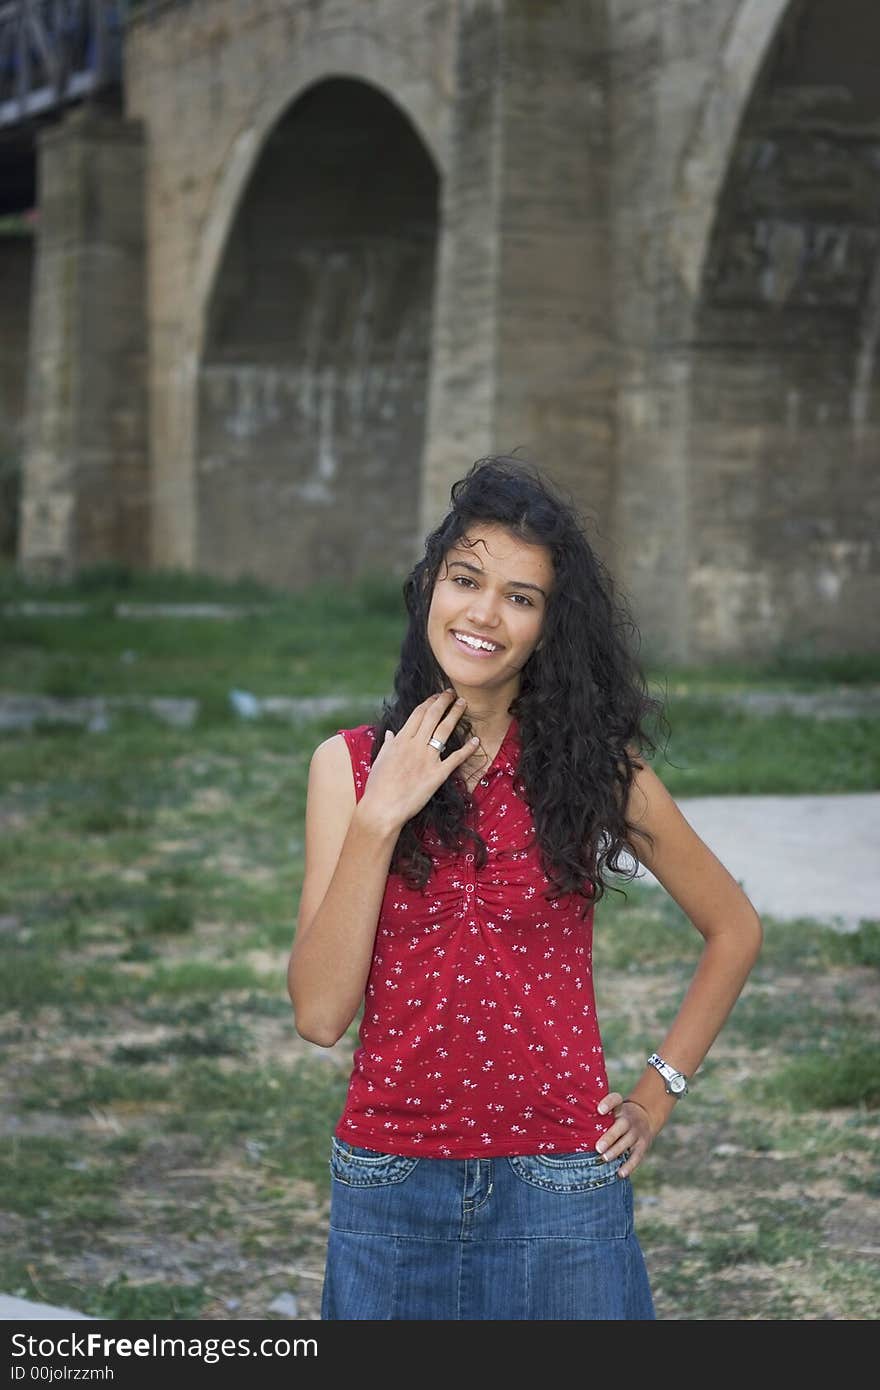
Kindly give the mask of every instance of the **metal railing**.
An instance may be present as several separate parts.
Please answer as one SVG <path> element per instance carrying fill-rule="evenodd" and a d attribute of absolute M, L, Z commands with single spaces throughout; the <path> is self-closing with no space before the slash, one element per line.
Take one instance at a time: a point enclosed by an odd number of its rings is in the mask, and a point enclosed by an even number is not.
<path fill-rule="evenodd" d="M 19 124 L 120 81 L 123 20 L 127 6 L 123 0 L 0 0 L 0 128 Z"/>

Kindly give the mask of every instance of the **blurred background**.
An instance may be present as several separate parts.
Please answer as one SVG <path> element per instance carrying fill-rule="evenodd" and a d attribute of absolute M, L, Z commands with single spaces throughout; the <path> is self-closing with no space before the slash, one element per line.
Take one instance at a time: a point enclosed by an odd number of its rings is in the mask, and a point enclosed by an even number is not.
<path fill-rule="evenodd" d="M 729 797 L 728 822 L 750 836 L 744 798 L 780 797 L 780 831 L 799 824 L 823 852 L 822 807 L 798 798 L 852 797 L 852 833 L 863 832 L 880 786 L 880 469 L 880 6 L 862 0 L 0 0 L 0 945 L 4 1001 L 0 1291 L 108 1317 L 317 1318 L 326 1220 L 328 1134 L 341 1108 L 355 1034 L 326 1051 L 296 1038 L 283 982 L 301 880 L 304 791 L 313 747 L 338 728 L 368 721 L 390 689 L 404 623 L 401 582 L 474 458 L 517 449 L 574 498 L 634 613 L 649 681 L 667 700 L 671 732 L 655 766 L 675 797 Z M 754 977 L 700 1076 L 700 1105 L 681 1112 L 635 1177 L 646 1250 L 661 1318 L 877 1317 L 878 910 L 839 922 L 806 894 L 797 912 L 775 918 Z M 697 936 L 662 892 L 639 882 L 597 911 L 598 997 L 614 1085 L 629 1085 L 694 965 Z M 846 881 L 846 852 L 835 846 L 828 868 Z"/>

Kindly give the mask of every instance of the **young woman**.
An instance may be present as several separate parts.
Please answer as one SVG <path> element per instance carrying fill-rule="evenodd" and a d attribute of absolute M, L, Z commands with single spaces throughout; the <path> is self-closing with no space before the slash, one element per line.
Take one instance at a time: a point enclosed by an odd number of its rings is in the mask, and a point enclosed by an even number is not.
<path fill-rule="evenodd" d="M 512 458 L 481 459 L 452 489 L 450 508 L 403 587 L 409 619 L 391 699 L 376 724 L 341 730 L 314 750 L 308 782 L 305 874 L 287 980 L 299 1034 L 322 1046 L 334 1046 L 365 1005 L 346 1103 L 331 1140 L 331 1213 L 322 1307 L 323 1319 L 651 1319 L 655 1309 L 635 1228 L 630 1178 L 683 1095 L 735 1002 L 761 947 L 762 925 L 746 894 L 694 831 L 640 753 L 656 749 L 645 723 L 660 711 L 621 632 L 631 623 L 572 506 L 537 469 Z M 646 1067 L 627 1097 L 608 1087 L 591 977 L 592 909 L 606 892 L 606 872 L 635 874 L 634 858 L 648 868 L 686 913 L 705 942 L 691 984 L 665 1037 L 645 1039 Z"/>

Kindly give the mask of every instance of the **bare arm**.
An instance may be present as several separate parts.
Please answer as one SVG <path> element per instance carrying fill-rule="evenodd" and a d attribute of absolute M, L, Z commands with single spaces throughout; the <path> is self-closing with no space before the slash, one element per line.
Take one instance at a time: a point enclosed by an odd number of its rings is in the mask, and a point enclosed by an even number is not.
<path fill-rule="evenodd" d="M 626 819 L 637 830 L 648 829 L 654 837 L 653 848 L 638 832 L 632 836 L 631 849 L 687 915 L 705 943 L 680 1009 L 663 1040 L 646 1040 L 647 1051 L 657 1050 L 664 1059 L 690 1078 L 697 1071 L 737 1000 L 761 949 L 763 931 L 759 916 L 741 887 L 690 825 L 656 774 L 645 764 L 634 778 Z M 610 1158 L 630 1147 L 631 1157 L 619 1171 L 624 1177 L 635 1168 L 655 1135 L 662 1129 L 675 1105 L 675 1098 L 667 1094 L 661 1076 L 647 1066 L 625 1102 L 614 1092 L 608 1098 L 619 1117 L 602 1148 Z M 644 1132 L 639 1113 L 647 1118 L 649 1129 Z"/>
<path fill-rule="evenodd" d="M 322 1046 L 333 1046 L 345 1032 L 357 1012 L 365 990 L 382 899 L 398 831 L 393 826 L 383 827 L 356 803 L 349 751 L 342 735 L 335 735 L 317 747 L 311 759 L 307 797 L 304 881 L 299 905 L 297 931 L 288 966 L 288 990 L 294 1009 L 297 1031 L 304 1037 Z"/>
<path fill-rule="evenodd" d="M 349 1027 L 364 996 L 389 868 L 401 828 L 425 805 L 437 788 L 475 752 L 468 743 L 443 758 L 427 741 L 433 734 L 445 743 L 465 709 L 463 700 L 451 705 L 451 690 L 420 703 L 396 735 L 388 734 L 373 763 L 361 801 L 357 804 L 349 755 L 344 738 L 337 734 L 316 748 L 310 766 L 306 808 L 305 869 L 296 934 L 288 966 L 288 987 L 299 1035 L 323 1046 L 333 1046 Z"/>

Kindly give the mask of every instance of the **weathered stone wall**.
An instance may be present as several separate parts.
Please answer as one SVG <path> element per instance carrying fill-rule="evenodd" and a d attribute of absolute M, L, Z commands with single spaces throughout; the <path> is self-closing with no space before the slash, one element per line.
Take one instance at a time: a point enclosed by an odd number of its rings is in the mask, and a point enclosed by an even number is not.
<path fill-rule="evenodd" d="M 40 229 L 32 300 L 20 550 L 28 572 L 64 578 L 81 566 L 109 560 L 146 564 L 149 515 L 146 440 L 142 133 L 135 124 L 86 108 L 72 114 L 40 137 L 39 178 Z"/>
<path fill-rule="evenodd" d="M 738 0 L 678 0 L 662 5 L 646 5 L 640 0 L 613 0 L 609 51 L 612 294 L 616 348 L 616 447 L 612 527 L 618 543 L 615 570 L 629 595 L 651 651 L 685 658 L 691 651 L 687 582 L 690 538 L 687 456 L 688 373 L 687 322 L 695 289 L 681 279 L 675 257 L 678 246 L 677 223 L 681 209 L 681 170 L 709 83 L 716 81 L 715 71 Z M 720 170 L 709 169 L 692 195 L 702 208 L 713 202 Z M 733 93 L 723 116 L 735 119 L 738 101 Z M 718 120 L 715 139 L 722 139 L 723 122 Z"/>
<path fill-rule="evenodd" d="M 862 0 L 829 7 L 807 0 L 714 0 L 649 7 L 622 0 L 615 5 L 612 50 L 615 295 L 620 333 L 616 526 L 625 574 L 645 632 L 671 655 L 690 657 L 875 649 L 880 645 L 877 561 L 877 442 L 878 222 L 880 130 L 871 55 L 876 53 L 878 11 Z"/>
<path fill-rule="evenodd" d="M 196 0 L 184 5 L 146 7 L 134 17 L 125 46 L 127 106 L 149 129 L 150 378 L 153 497 L 153 561 L 161 565 L 228 564 L 240 570 L 258 534 L 262 574 L 299 583 L 319 552 L 324 573 L 344 578 L 356 560 L 369 564 L 380 556 L 390 528 L 395 558 L 405 543 L 412 549 L 421 478 L 421 448 L 412 448 L 424 410 L 426 361 L 424 309 L 414 308 L 410 327 L 402 322 L 400 295 L 394 312 L 400 351 L 414 333 L 414 361 L 400 369 L 394 400 L 405 434 L 390 462 L 382 460 L 391 422 L 365 440 L 374 476 L 356 462 L 357 440 L 343 440 L 337 419 L 333 437 L 348 459 L 325 483 L 324 496 L 304 505 L 301 489 L 320 467 L 321 410 L 341 404 L 337 391 L 302 408 L 318 410 L 304 432 L 287 417 L 294 433 L 288 455 L 280 438 L 270 446 L 268 468 L 285 490 L 280 499 L 251 503 L 244 544 L 239 550 L 230 508 L 220 556 L 210 547 L 224 506 L 220 488 L 207 518 L 201 515 L 223 412 L 217 319 L 209 316 L 231 286 L 244 229 L 253 225 L 261 199 L 273 199 L 273 214 L 289 227 L 302 212 L 303 194 L 315 191 L 315 171 L 293 162 L 285 169 L 271 157 L 271 138 L 297 140 L 297 102 L 320 82 L 342 77 L 361 82 L 395 108 L 413 143 L 420 142 L 436 176 L 443 171 L 452 101 L 450 49 L 456 15 L 446 0 L 378 0 L 366 7 L 343 0 L 261 3 L 251 0 Z M 416 300 L 424 303 L 429 292 L 428 247 L 434 232 L 424 193 L 416 238 L 411 223 L 402 240 L 421 249 L 415 260 Z M 277 372 L 302 388 L 307 370 L 302 340 L 296 349 L 288 342 L 277 346 Z M 349 557 L 365 499 L 382 489 L 385 516 L 374 506 L 368 534 Z M 317 232 L 304 234 L 300 223 L 293 260 L 317 251 Z M 358 347 L 349 334 L 345 351 L 350 361 L 335 372 L 350 381 Z M 332 207 L 332 173 L 321 195 L 326 239 Z M 303 302 L 290 304 L 291 334 L 303 334 Z M 388 255 L 396 232 L 383 231 L 385 266 L 377 283 L 388 286 Z M 411 419 L 402 404 L 410 371 L 415 385 Z M 315 281 L 305 291 L 312 311 L 325 302 Z M 353 234 L 363 213 L 354 207 L 348 233 Z M 353 158 L 358 132 L 344 136 Z M 233 424 L 223 448 L 235 453 Z M 371 198 L 368 185 L 359 184 L 360 200 Z M 361 318 L 367 342 L 377 340 Z M 418 178 L 427 188 L 423 163 Z"/>
<path fill-rule="evenodd" d="M 146 129 L 152 562 L 304 584 L 316 571 L 343 578 L 379 563 L 403 568 L 447 505 L 450 484 L 482 453 L 517 449 L 543 465 L 597 523 L 599 545 L 631 600 L 651 654 L 687 659 L 788 650 L 830 651 L 880 646 L 876 548 L 879 116 L 873 62 L 880 20 L 869 0 L 806 0 L 374 0 L 186 0 L 138 7 L 126 41 L 126 108 Z"/>
<path fill-rule="evenodd" d="M 876 642 L 880 527 L 880 394 L 876 358 L 880 324 L 880 94 L 874 58 L 880 49 L 880 11 L 853 0 L 793 7 L 766 62 L 741 130 L 719 206 L 696 328 L 690 446 L 694 525 L 690 581 L 692 620 L 699 646 L 728 651 L 785 647 L 806 651 L 857 651 L 871 633 Z"/>
<path fill-rule="evenodd" d="M 0 556 L 15 556 L 17 540 L 21 458 L 23 453 L 31 288 L 35 240 L 31 234 L 0 235 L 0 402 Z"/>
<path fill-rule="evenodd" d="M 530 0 L 462 4 L 456 36 L 456 104 L 444 201 L 423 518 L 426 527 L 448 500 L 449 486 L 480 453 L 518 450 L 544 467 L 600 526 L 599 547 L 606 548 L 614 456 L 614 333 L 610 286 L 611 245 L 608 178 L 607 26 L 604 5 L 565 0 L 539 5 Z"/>
<path fill-rule="evenodd" d="M 409 124 L 385 96 L 363 83 L 340 79 L 319 83 L 303 96 L 272 131 L 237 215 L 213 290 L 200 374 L 197 449 L 197 566 L 225 574 L 251 573 L 269 582 L 296 587 L 329 575 L 345 580 L 364 571 L 408 568 L 420 499 L 436 238 L 437 182 L 435 167 Z"/>

